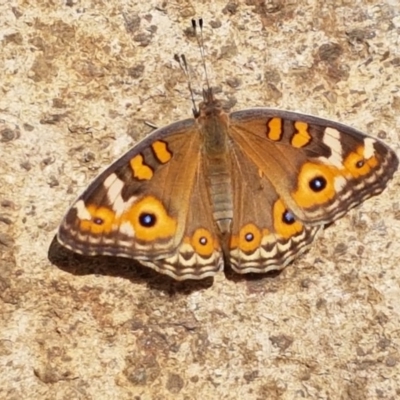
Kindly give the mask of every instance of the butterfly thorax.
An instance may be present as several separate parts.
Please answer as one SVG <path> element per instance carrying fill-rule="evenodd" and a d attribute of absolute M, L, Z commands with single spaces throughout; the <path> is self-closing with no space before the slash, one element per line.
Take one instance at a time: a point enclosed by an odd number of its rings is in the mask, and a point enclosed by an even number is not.
<path fill-rule="evenodd" d="M 204 158 L 204 170 L 209 198 L 213 212 L 213 218 L 222 236 L 231 232 L 231 226 L 233 215 L 233 202 L 232 191 L 231 168 L 232 163 L 230 158 L 228 128 L 229 130 L 229 117 L 223 110 L 220 101 L 216 100 L 210 90 L 204 93 L 205 101 L 200 104 L 200 110 L 197 119 L 197 123 L 203 139 L 201 156 Z"/>

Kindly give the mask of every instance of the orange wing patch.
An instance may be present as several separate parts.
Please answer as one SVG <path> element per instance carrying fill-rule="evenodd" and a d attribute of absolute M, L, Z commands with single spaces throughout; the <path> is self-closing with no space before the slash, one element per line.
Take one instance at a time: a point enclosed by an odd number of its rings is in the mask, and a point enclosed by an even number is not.
<path fill-rule="evenodd" d="M 172 157 L 172 153 L 168 148 L 168 146 L 166 142 L 160 141 L 155 141 L 151 146 L 154 154 L 160 163 L 164 164 L 170 161 Z"/>
<path fill-rule="evenodd" d="M 296 121 L 294 124 L 295 129 L 297 130 L 294 134 L 291 139 L 291 144 L 293 147 L 300 148 L 304 147 L 310 143 L 312 138 L 308 131 L 308 124 L 300 121 Z"/>
<path fill-rule="evenodd" d="M 154 174 L 154 170 L 144 163 L 143 155 L 139 154 L 131 159 L 130 161 L 130 165 L 133 173 L 133 175 L 136 179 L 143 180 L 151 180 Z"/>
<path fill-rule="evenodd" d="M 271 118 L 267 123 L 268 130 L 267 131 L 267 136 L 270 140 L 274 141 L 278 141 L 281 140 L 283 134 L 282 125 L 282 119 L 277 117 L 273 118 Z"/>

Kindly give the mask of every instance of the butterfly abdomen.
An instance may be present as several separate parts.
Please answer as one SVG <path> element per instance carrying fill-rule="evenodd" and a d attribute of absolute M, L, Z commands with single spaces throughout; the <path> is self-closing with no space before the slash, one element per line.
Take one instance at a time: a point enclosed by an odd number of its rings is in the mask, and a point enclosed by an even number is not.
<path fill-rule="evenodd" d="M 206 157 L 205 162 L 205 170 L 208 193 L 213 213 L 213 218 L 221 234 L 226 234 L 231 232 L 231 225 L 233 217 L 233 207 L 232 184 L 229 158 L 227 154 L 216 157 Z"/>
<path fill-rule="evenodd" d="M 208 194 L 213 214 L 213 219 L 221 235 L 224 236 L 230 233 L 233 216 L 233 197 L 232 190 L 230 149 L 228 132 L 229 130 L 229 117 L 223 110 L 220 102 L 214 98 L 211 88 L 204 93 L 204 101 L 200 106 L 200 110 L 197 122 L 202 138 L 202 158 L 204 167 L 202 172 L 205 174 Z"/>

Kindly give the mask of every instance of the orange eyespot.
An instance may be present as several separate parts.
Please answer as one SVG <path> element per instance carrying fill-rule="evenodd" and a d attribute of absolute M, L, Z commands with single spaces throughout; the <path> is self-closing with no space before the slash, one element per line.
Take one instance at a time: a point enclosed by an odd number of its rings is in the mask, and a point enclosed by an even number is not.
<path fill-rule="evenodd" d="M 169 216 L 161 201 L 152 196 L 148 196 L 133 204 L 131 208 L 120 217 L 122 222 L 128 221 L 133 227 L 137 238 L 144 241 L 152 241 L 159 238 L 163 239 L 171 237 L 175 234 L 177 227 L 177 221 L 173 218 Z"/>
<path fill-rule="evenodd" d="M 230 244 L 231 249 L 238 248 L 244 252 L 253 252 L 260 247 L 263 235 L 269 234 L 268 230 L 261 231 L 256 225 L 252 224 L 247 224 L 241 228 L 238 235 L 232 235 L 231 239 Z"/>
<path fill-rule="evenodd" d="M 194 249 L 196 253 L 204 257 L 208 257 L 212 255 L 216 247 L 214 238 L 208 230 L 202 228 L 198 228 L 194 233 L 190 239 L 190 243 Z"/>
<path fill-rule="evenodd" d="M 293 198 L 300 207 L 309 208 L 320 204 L 324 204 L 334 197 L 336 193 L 335 184 L 337 179 L 344 179 L 336 168 L 315 163 L 307 162 L 301 168 L 300 174 L 298 176 L 298 181 L 297 190 L 292 194 Z"/>
<path fill-rule="evenodd" d="M 346 158 L 344 162 L 345 171 L 349 171 L 353 178 L 358 178 L 361 176 L 367 175 L 370 171 L 378 165 L 378 161 L 376 157 L 372 156 L 368 159 L 364 158 L 365 146 L 359 146 L 355 152 L 351 152 Z"/>
<path fill-rule="evenodd" d="M 303 230 L 303 226 L 300 222 L 295 219 L 293 215 L 286 207 L 282 200 L 278 199 L 275 203 L 273 207 L 274 227 L 276 232 L 284 238 L 289 239 L 296 234 Z"/>
<path fill-rule="evenodd" d="M 111 210 L 105 207 L 99 207 L 93 204 L 91 204 L 86 207 L 86 209 L 91 216 L 91 219 L 82 219 L 80 222 L 80 228 L 84 231 L 89 231 L 94 234 L 109 233 L 112 231 L 112 225 L 116 222 L 115 213 Z"/>

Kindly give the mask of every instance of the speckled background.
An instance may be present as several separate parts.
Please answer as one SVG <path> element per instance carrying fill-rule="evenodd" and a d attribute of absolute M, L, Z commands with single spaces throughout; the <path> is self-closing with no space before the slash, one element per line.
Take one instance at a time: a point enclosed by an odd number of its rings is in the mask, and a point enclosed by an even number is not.
<path fill-rule="evenodd" d="M 70 0 L 53 2 L 3 1 L 0 5 L 1 71 L 0 136 L 0 399 L 217 399 L 391 399 L 400 398 L 400 243 L 399 173 L 383 194 L 370 200 L 325 230 L 309 252 L 281 273 L 257 279 L 222 275 L 199 283 L 177 283 L 126 260 L 75 257 L 52 242 L 58 225 L 68 206 L 98 172 L 152 130 L 144 122 L 161 126 L 192 115 L 186 80 L 172 56 L 177 51 L 185 53 L 194 73 L 193 82 L 198 94 L 204 83 L 197 45 L 189 30 L 191 17 L 205 18 L 205 43 L 211 83 L 220 89 L 218 95 L 238 109 L 264 105 L 306 112 L 345 122 L 386 141 L 399 153 L 400 99 L 400 3 L 396 0 L 317 1 L 251 0 L 200 2 L 190 1 L 132 1 Z"/>

